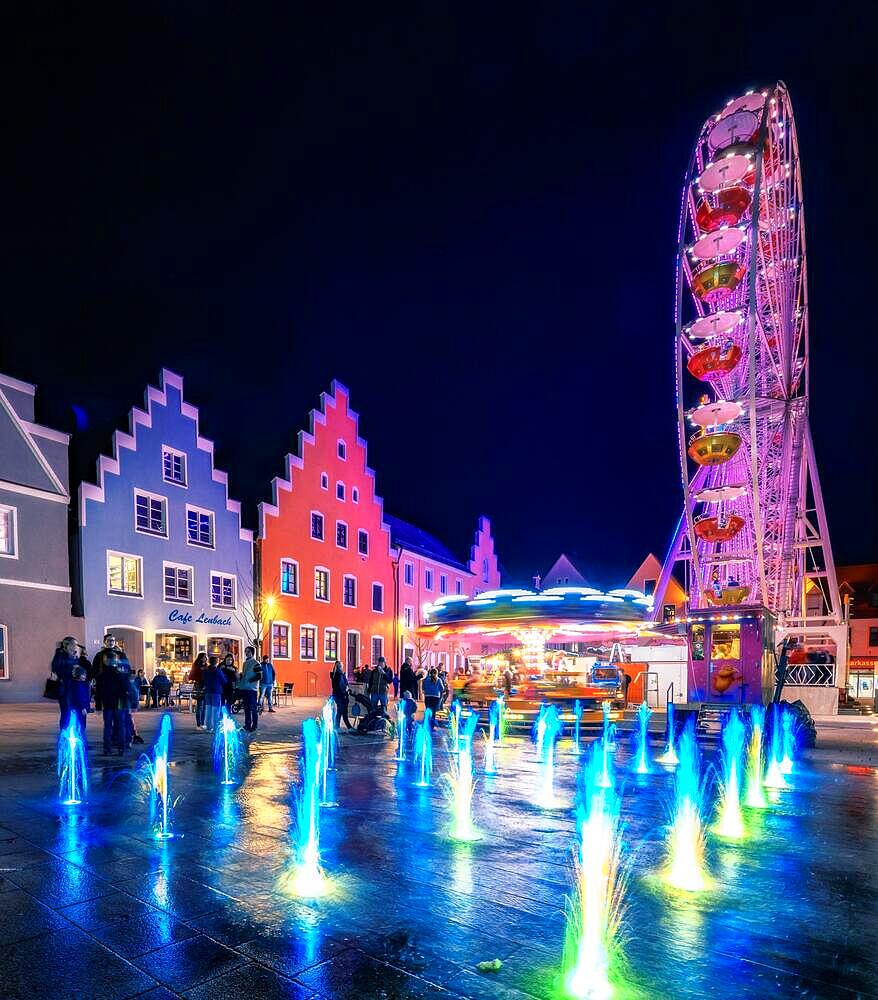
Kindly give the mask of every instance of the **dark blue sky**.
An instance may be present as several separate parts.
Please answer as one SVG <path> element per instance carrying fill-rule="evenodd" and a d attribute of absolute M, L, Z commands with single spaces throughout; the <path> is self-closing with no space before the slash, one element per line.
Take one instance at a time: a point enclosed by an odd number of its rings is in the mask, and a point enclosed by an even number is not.
<path fill-rule="evenodd" d="M 491 514 L 506 570 L 523 579 L 546 569 L 560 550 L 574 551 L 599 582 L 622 580 L 651 548 L 662 556 L 680 506 L 673 381 L 673 267 L 680 186 L 692 143 L 704 118 L 746 88 L 786 79 L 796 108 L 804 173 L 812 336 L 812 421 L 838 562 L 878 559 L 878 471 L 872 434 L 878 346 L 867 298 L 873 279 L 875 203 L 870 184 L 874 26 L 836 4 L 834 17 L 791 6 L 776 20 L 729 10 L 729 20 L 696 10 L 601 13 L 584 4 L 546 5 L 521 17 L 501 5 L 407 5 L 403 14 L 337 6 L 318 23 L 290 5 L 165 4 L 70 13 L 44 8 L 17 31 L 5 152 L 1 370 L 41 385 L 41 419 L 71 429 L 74 404 L 86 412 L 90 429 L 76 438 L 76 472 L 92 476 L 94 456 L 163 365 L 180 372 L 250 521 L 319 394 L 335 376 L 350 387 L 387 509 L 436 533 L 459 552 L 468 545 L 477 513 Z"/>

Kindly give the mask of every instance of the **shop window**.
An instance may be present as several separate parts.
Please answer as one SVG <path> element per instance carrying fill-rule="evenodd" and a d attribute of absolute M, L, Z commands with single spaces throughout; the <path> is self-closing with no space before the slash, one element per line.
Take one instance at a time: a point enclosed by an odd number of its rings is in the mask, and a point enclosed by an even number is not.
<path fill-rule="evenodd" d="M 346 575 L 343 579 L 343 605 L 350 607 L 356 607 L 356 578 L 352 576 Z"/>
<path fill-rule="evenodd" d="M 283 659 L 290 659 L 290 654 L 289 642 L 290 634 L 290 626 L 285 623 L 274 622 L 271 626 L 271 652 L 272 658 Z"/>
<path fill-rule="evenodd" d="M 281 559 L 281 593 L 289 595 L 298 595 L 299 591 L 298 578 L 298 563 L 290 559 Z"/>
<path fill-rule="evenodd" d="M 711 660 L 740 660 L 740 625 L 713 626 L 711 636 Z"/>
<path fill-rule="evenodd" d="M 170 483 L 181 486 L 187 486 L 187 465 L 185 453 L 176 450 L 169 447 L 162 447 L 162 468 L 164 481 Z"/>
<path fill-rule="evenodd" d="M 373 583 L 372 588 L 372 610 L 376 612 L 383 612 L 383 585 L 379 583 Z"/>
<path fill-rule="evenodd" d="M 369 549 L 369 541 L 368 532 L 361 528 L 358 532 L 358 552 L 362 555 L 368 555 Z"/>
<path fill-rule="evenodd" d="M 339 659 L 339 640 L 340 634 L 338 630 L 334 628 L 326 628 L 324 631 L 324 661 L 331 662 Z"/>
<path fill-rule="evenodd" d="M 230 653 L 234 658 L 235 662 L 240 665 L 241 661 L 241 645 L 239 640 L 231 637 L 208 637 L 206 641 L 206 652 L 208 656 L 215 656 L 221 660 Z"/>
<path fill-rule="evenodd" d="M 408 561 L 404 563 L 404 582 L 406 586 L 414 586 L 414 564 Z"/>
<path fill-rule="evenodd" d="M 5 505 L 0 505 L 0 556 L 10 558 L 18 558 L 17 531 L 17 508 Z"/>
<path fill-rule="evenodd" d="M 187 506 L 187 540 L 189 544 L 212 548 L 214 547 L 214 512 Z"/>
<path fill-rule="evenodd" d="M 311 538 L 322 541 L 324 540 L 324 519 L 322 514 L 318 512 L 311 512 Z"/>
<path fill-rule="evenodd" d="M 693 661 L 703 661 L 705 657 L 705 651 L 704 647 L 705 639 L 705 632 L 704 625 L 700 624 L 693 624 L 691 631 L 691 655 Z"/>
<path fill-rule="evenodd" d="M 108 590 L 110 594 L 142 597 L 142 561 L 141 557 L 124 554 L 108 552 L 107 556 Z"/>
<path fill-rule="evenodd" d="M 329 570 L 319 567 L 315 569 L 315 584 L 314 595 L 316 600 L 327 602 L 330 600 L 330 577 Z"/>
<path fill-rule="evenodd" d="M 138 532 L 152 534 L 167 537 L 167 500 L 162 497 L 135 490 L 135 527 Z"/>
<path fill-rule="evenodd" d="M 8 631 L 6 625 L 0 625 L 0 680 L 8 680 L 10 676 L 8 648 Z"/>
<path fill-rule="evenodd" d="M 306 625 L 300 626 L 300 659 L 305 660 L 316 660 L 316 652 L 317 630 L 316 626 Z"/>
<path fill-rule="evenodd" d="M 231 609 L 236 608 L 236 578 L 231 575 L 219 573 L 211 573 L 211 602 L 213 607 Z"/>
<path fill-rule="evenodd" d="M 380 658 L 384 655 L 384 640 L 382 636 L 373 636 L 371 641 L 372 661 L 373 665 L 377 663 Z"/>
<path fill-rule="evenodd" d="M 164 573 L 164 598 L 166 602 L 183 603 L 191 604 L 193 600 L 193 567 L 164 563 L 163 567 Z"/>
<path fill-rule="evenodd" d="M 193 637 L 189 636 L 170 633 L 159 633 L 157 637 L 157 665 L 164 668 L 174 683 L 179 682 L 188 670 L 194 658 Z"/>
<path fill-rule="evenodd" d="M 347 549 L 348 545 L 348 528 L 346 523 L 342 521 L 336 521 L 336 542 L 337 546 L 343 549 Z"/>

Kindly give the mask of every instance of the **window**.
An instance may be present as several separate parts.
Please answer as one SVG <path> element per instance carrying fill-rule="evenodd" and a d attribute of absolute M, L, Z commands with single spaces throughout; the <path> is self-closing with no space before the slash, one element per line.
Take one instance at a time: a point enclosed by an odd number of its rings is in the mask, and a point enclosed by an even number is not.
<path fill-rule="evenodd" d="M 337 499 L 343 502 L 345 501 L 345 484 L 339 480 L 336 484 L 336 495 Z"/>
<path fill-rule="evenodd" d="M 461 579 L 456 579 L 456 583 L 455 585 L 456 589 L 455 591 L 457 595 L 463 595 L 463 584 Z"/>
<path fill-rule="evenodd" d="M 351 491 L 351 498 L 354 503 L 359 503 L 359 491 L 357 487 L 353 487 Z"/>
<path fill-rule="evenodd" d="M 356 578 L 352 576 L 346 575 L 343 579 L 343 605 L 350 607 L 356 607 Z"/>
<path fill-rule="evenodd" d="M 183 486 L 187 486 L 187 469 L 186 454 L 166 446 L 162 447 L 162 460 L 163 478 L 165 482 Z"/>
<path fill-rule="evenodd" d="M 372 583 L 372 610 L 376 612 L 383 612 L 383 585 L 380 583 Z"/>
<path fill-rule="evenodd" d="M 414 607 L 407 604 L 404 608 L 403 615 L 404 627 L 411 630 L 414 626 Z"/>
<path fill-rule="evenodd" d="M 148 533 L 167 537 L 167 502 L 165 498 L 146 493 L 135 491 L 135 527 L 138 532 Z"/>
<path fill-rule="evenodd" d="M 213 512 L 187 506 L 187 543 L 207 547 L 214 547 L 214 517 Z"/>
<path fill-rule="evenodd" d="M 10 675 L 9 669 L 8 654 L 8 635 L 6 626 L 0 624 L 0 680 L 8 680 Z"/>
<path fill-rule="evenodd" d="M 211 602 L 213 607 L 224 608 L 236 608 L 236 580 L 234 576 L 221 573 L 211 572 Z"/>
<path fill-rule="evenodd" d="M 108 552 L 107 557 L 108 585 L 108 592 L 112 594 L 142 597 L 142 559 L 137 556 Z"/>
<path fill-rule="evenodd" d="M 705 627 L 701 624 L 693 624 L 691 631 L 691 656 L 692 660 L 704 661 L 705 656 Z"/>
<path fill-rule="evenodd" d="M 360 650 L 359 633 L 353 630 L 347 632 L 347 667 L 351 672 L 359 666 L 359 654 Z"/>
<path fill-rule="evenodd" d="M 346 445 L 345 440 L 339 439 L 337 443 L 337 450 L 338 458 L 345 462 L 346 459 Z"/>
<path fill-rule="evenodd" d="M 164 575 L 164 599 L 166 602 L 193 603 L 193 571 L 192 567 L 168 563 L 163 563 Z"/>
<path fill-rule="evenodd" d="M 361 555 L 368 555 L 369 549 L 369 543 L 368 532 L 361 528 L 358 532 L 358 550 Z"/>
<path fill-rule="evenodd" d="M 314 539 L 324 541 L 324 520 L 323 515 L 317 512 L 311 512 L 311 537 Z"/>
<path fill-rule="evenodd" d="M 340 634 L 338 630 L 334 628 L 326 628 L 324 631 L 324 660 L 329 662 L 339 659 L 339 642 Z"/>
<path fill-rule="evenodd" d="M 348 533 L 347 524 L 342 521 L 336 521 L 336 543 L 338 547 L 345 549 L 348 547 Z"/>
<path fill-rule="evenodd" d="M 315 569 L 314 588 L 314 596 L 316 600 L 325 601 L 329 602 L 330 596 L 330 577 L 329 570 L 319 567 Z"/>
<path fill-rule="evenodd" d="M 711 659 L 720 660 L 740 660 L 740 625 L 719 626 L 713 625 L 711 632 Z"/>
<path fill-rule="evenodd" d="M 440 594 L 445 595 L 447 594 L 447 574 L 440 574 L 439 579 L 439 590 Z"/>
<path fill-rule="evenodd" d="M 373 636 L 371 641 L 372 657 L 372 663 L 377 664 L 378 660 L 383 656 L 384 640 L 382 636 Z"/>
<path fill-rule="evenodd" d="M 17 535 L 17 512 L 16 508 L 0 504 L 0 556 L 10 558 L 18 558 Z"/>
<path fill-rule="evenodd" d="M 425 569 L 424 582 L 424 589 L 432 592 L 434 588 L 434 570 L 427 568 L 429 569 Z"/>
<path fill-rule="evenodd" d="M 665 604 L 663 607 L 663 623 L 668 624 L 673 623 L 676 619 L 676 608 L 674 604 Z"/>
<path fill-rule="evenodd" d="M 487 558 L 482 560 L 482 578 L 484 583 L 489 583 L 489 563 Z"/>
<path fill-rule="evenodd" d="M 874 626 L 869 626 L 869 646 L 872 647 L 878 646 L 878 627 Z"/>
<path fill-rule="evenodd" d="M 411 562 L 404 562 L 404 582 L 406 586 L 414 586 L 414 564 Z"/>
<path fill-rule="evenodd" d="M 302 625 L 300 628 L 300 659 L 305 660 L 316 660 L 317 627 L 310 625 Z"/>
<path fill-rule="evenodd" d="M 271 626 L 271 652 L 272 658 L 283 659 L 290 659 L 289 643 L 290 626 L 285 623 L 273 622 Z"/>
<path fill-rule="evenodd" d="M 289 595 L 299 595 L 298 570 L 298 563 L 290 559 L 281 559 L 281 593 Z"/>
<path fill-rule="evenodd" d="M 322 490 L 328 490 L 329 486 L 329 478 L 327 472 L 322 472 L 320 478 L 320 485 Z"/>

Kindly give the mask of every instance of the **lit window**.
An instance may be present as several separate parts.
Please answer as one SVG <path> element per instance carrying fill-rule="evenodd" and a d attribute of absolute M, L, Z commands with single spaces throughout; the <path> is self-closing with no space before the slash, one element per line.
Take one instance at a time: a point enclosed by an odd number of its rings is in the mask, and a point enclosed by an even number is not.
<path fill-rule="evenodd" d="M 339 657 L 339 631 L 334 628 L 328 628 L 324 630 L 324 661 L 336 661 Z"/>
<path fill-rule="evenodd" d="M 357 487 L 353 487 L 351 491 L 351 498 L 354 503 L 359 503 L 359 491 Z"/>
<path fill-rule="evenodd" d="M 329 478 L 327 472 L 321 473 L 320 482 L 321 489 L 328 490 L 329 486 Z"/>
<path fill-rule="evenodd" d="M 311 517 L 311 537 L 314 539 L 324 541 L 324 519 L 322 514 L 316 512 L 312 512 Z"/>
<path fill-rule="evenodd" d="M 192 582 L 193 572 L 192 567 L 164 563 L 164 599 L 169 602 L 192 603 L 193 599 L 193 589 Z"/>
<path fill-rule="evenodd" d="M 16 558 L 18 554 L 17 545 L 17 513 L 16 508 L 3 505 L 0 509 L 0 556 L 11 558 Z"/>
<path fill-rule="evenodd" d="M 336 493 L 337 499 L 341 501 L 345 501 L 345 484 L 340 481 L 336 483 Z"/>
<path fill-rule="evenodd" d="M 234 576 L 218 573 L 211 573 L 211 601 L 213 607 L 226 608 L 236 608 L 236 581 Z"/>
<path fill-rule="evenodd" d="M 373 583 L 372 588 L 372 610 L 376 612 L 383 612 L 383 585 L 379 583 Z"/>
<path fill-rule="evenodd" d="M 325 601 L 329 601 L 330 597 L 330 577 L 328 569 L 319 568 L 315 568 L 315 586 L 314 595 L 316 600 Z"/>
<path fill-rule="evenodd" d="M 373 636 L 371 641 L 372 657 L 372 663 L 377 664 L 378 660 L 383 656 L 384 640 L 382 636 Z"/>
<path fill-rule="evenodd" d="M 406 605 L 404 608 L 403 618 L 405 628 L 410 629 L 414 627 L 414 607 Z"/>
<path fill-rule="evenodd" d="M 135 523 L 137 531 L 164 536 L 167 536 L 167 502 L 164 498 L 140 492 L 135 492 Z"/>
<path fill-rule="evenodd" d="M 271 632 L 271 636 L 272 658 L 285 659 L 290 659 L 289 642 L 289 637 L 290 629 L 289 625 L 282 623 L 272 623 Z"/>
<path fill-rule="evenodd" d="M 189 544 L 211 547 L 214 545 L 214 516 L 212 512 L 198 509 L 187 506 L 187 540 Z"/>
<path fill-rule="evenodd" d="M 348 547 L 347 536 L 347 523 L 339 521 L 336 524 L 336 543 L 338 547 L 346 549 Z"/>
<path fill-rule="evenodd" d="M 345 576 L 343 580 L 343 605 L 350 607 L 356 607 L 356 578 L 352 576 Z"/>
<path fill-rule="evenodd" d="M 281 592 L 290 595 L 298 595 L 299 591 L 298 586 L 298 563 L 289 559 L 281 559 Z"/>
<path fill-rule="evenodd" d="M 406 586 L 414 586 L 414 564 L 411 562 L 404 562 L 404 582 Z"/>
<path fill-rule="evenodd" d="M 183 486 L 187 486 L 187 463 L 185 454 L 168 447 L 162 447 L 162 465 L 164 481 Z"/>
<path fill-rule="evenodd" d="M 428 568 L 429 569 L 425 569 L 424 582 L 425 590 L 433 592 L 434 586 L 434 574 L 433 570 Z"/>
<path fill-rule="evenodd" d="M 344 461 L 346 460 L 346 444 L 344 440 L 339 439 L 337 443 L 337 450 L 338 458 Z"/>
<path fill-rule="evenodd" d="M 108 553 L 107 559 L 108 579 L 108 589 L 111 594 L 131 596 L 142 596 L 142 561 L 141 557 L 112 553 Z"/>
<path fill-rule="evenodd" d="M 362 555 L 368 555 L 369 549 L 369 539 L 367 530 L 360 529 L 358 532 L 358 552 Z"/>
<path fill-rule="evenodd" d="M 439 579 L 439 590 L 440 594 L 445 595 L 447 594 L 447 576 L 444 574 L 440 574 Z"/>
<path fill-rule="evenodd" d="M 317 630 L 316 626 L 304 625 L 300 627 L 300 659 L 305 660 L 316 660 L 316 650 Z"/>
<path fill-rule="evenodd" d="M 0 679 L 5 680 L 10 677 L 8 658 L 8 636 L 6 626 L 0 624 Z"/>

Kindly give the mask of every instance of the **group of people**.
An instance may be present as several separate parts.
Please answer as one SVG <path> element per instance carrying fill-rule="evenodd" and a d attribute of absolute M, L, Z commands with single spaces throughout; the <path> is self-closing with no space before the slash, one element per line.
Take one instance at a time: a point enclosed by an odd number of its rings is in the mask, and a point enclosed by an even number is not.
<path fill-rule="evenodd" d="M 269 712 L 274 712 L 274 697 L 276 678 L 275 670 L 267 653 L 257 660 L 255 647 L 249 646 L 245 648 L 245 659 L 239 672 L 236 668 L 233 655 L 227 653 L 221 663 L 218 657 L 199 653 L 188 674 L 188 680 L 192 683 L 195 702 L 196 728 L 210 732 L 215 731 L 220 719 L 223 705 L 231 712 L 236 700 L 240 699 L 244 714 L 244 730 L 254 732 L 258 727 L 259 713 L 266 704 Z"/>
<path fill-rule="evenodd" d="M 426 671 L 415 671 L 410 657 L 406 656 L 398 674 L 391 669 L 382 655 L 373 666 L 366 666 L 354 672 L 354 681 L 363 686 L 363 693 L 353 696 L 366 712 L 358 722 L 357 729 L 358 733 L 368 733 L 384 725 L 388 717 L 388 692 L 392 687 L 394 698 L 399 700 L 408 719 L 413 719 L 417 711 L 419 693 L 423 693 L 425 708 L 432 710 L 431 726 L 435 724 L 435 713 L 444 705 L 449 693 L 447 680 L 436 666 Z M 352 692 L 342 663 L 336 660 L 330 673 L 332 695 L 336 708 L 336 726 L 339 730 L 343 722 L 349 730 L 354 728 L 349 717 L 349 703 Z"/>

